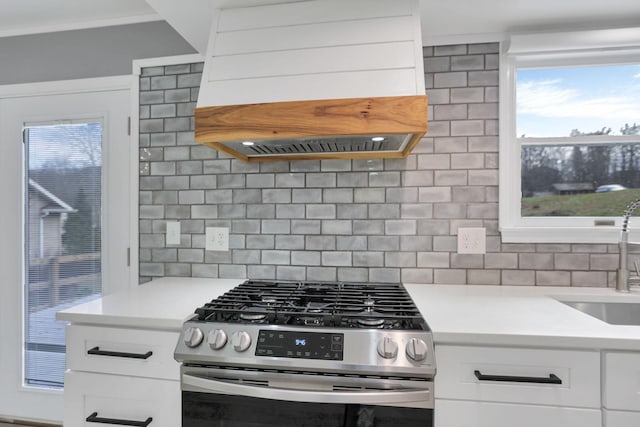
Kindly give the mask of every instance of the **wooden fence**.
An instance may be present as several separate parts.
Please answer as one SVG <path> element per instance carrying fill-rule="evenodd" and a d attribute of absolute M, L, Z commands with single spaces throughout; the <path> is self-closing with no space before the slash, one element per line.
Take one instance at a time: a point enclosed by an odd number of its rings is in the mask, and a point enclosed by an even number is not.
<path fill-rule="evenodd" d="M 94 293 L 99 293 L 101 289 L 101 252 L 34 259 L 29 259 L 28 294 L 30 311 L 35 311 L 55 306 L 65 302 Z"/>

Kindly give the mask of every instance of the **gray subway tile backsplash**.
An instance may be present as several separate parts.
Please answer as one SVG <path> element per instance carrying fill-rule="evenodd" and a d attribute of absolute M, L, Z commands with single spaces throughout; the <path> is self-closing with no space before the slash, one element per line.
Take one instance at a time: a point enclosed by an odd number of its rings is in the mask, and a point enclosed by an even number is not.
<path fill-rule="evenodd" d="M 316 160 L 245 163 L 194 142 L 194 111 L 203 64 L 199 63 L 143 68 L 140 83 L 139 269 L 141 282 L 160 276 L 171 276 L 371 282 L 456 283 L 503 285 L 590 286 L 614 286 L 617 255 L 615 245 L 579 245 L 501 244 L 498 228 L 498 43 L 424 47 L 425 80 L 429 99 L 429 131 L 407 159 Z M 487 255 L 457 255 L 457 229 L 464 226 L 478 226 L 487 228 Z M 223 252 L 205 251 L 204 234 L 207 226 L 230 227 L 230 251 Z M 164 234 L 168 220 L 181 222 L 181 244 L 166 245 Z"/>

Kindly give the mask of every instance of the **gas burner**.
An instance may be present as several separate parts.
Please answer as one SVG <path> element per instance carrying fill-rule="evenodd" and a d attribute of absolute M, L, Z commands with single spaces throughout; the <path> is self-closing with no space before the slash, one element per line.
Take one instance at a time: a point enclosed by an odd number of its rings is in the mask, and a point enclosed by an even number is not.
<path fill-rule="evenodd" d="M 242 313 L 238 316 L 243 320 L 253 322 L 259 322 L 265 319 L 266 318 L 266 314 L 260 314 L 246 313 Z"/>
<path fill-rule="evenodd" d="M 384 328 L 385 324 L 386 323 L 384 319 L 371 317 L 373 318 L 358 318 L 356 321 L 359 326 L 365 328 Z"/>
<path fill-rule="evenodd" d="M 293 316 L 291 324 L 309 326 L 327 326 L 326 322 L 330 321 L 333 309 L 333 305 L 325 302 L 315 302 L 311 301 L 303 305 L 298 305 L 297 303 L 285 308 Z"/>
<path fill-rule="evenodd" d="M 356 322 L 360 327 L 371 328 L 383 328 L 387 322 L 386 321 L 383 316 L 383 314 L 373 310 L 373 304 L 367 304 L 369 300 L 365 301 L 366 309 L 358 314 L 364 317 L 357 317 Z"/>
<path fill-rule="evenodd" d="M 331 304 L 325 303 L 310 302 L 305 305 L 304 311 L 310 313 L 323 313 L 330 312 L 331 310 Z"/>
<path fill-rule="evenodd" d="M 365 308 L 357 314 L 363 316 L 356 319 L 356 323 L 357 323 L 359 327 L 370 328 L 383 328 L 386 322 L 384 318 L 383 319 L 383 314 L 373 309 L 376 305 L 376 301 L 370 297 L 372 296 L 367 296 L 366 300 L 363 300 L 362 304 Z"/>
<path fill-rule="evenodd" d="M 238 315 L 240 319 L 254 323 L 259 323 L 266 319 L 267 315 L 266 309 L 259 307 L 244 306 L 241 310 L 246 310 L 251 312 L 242 312 Z"/>

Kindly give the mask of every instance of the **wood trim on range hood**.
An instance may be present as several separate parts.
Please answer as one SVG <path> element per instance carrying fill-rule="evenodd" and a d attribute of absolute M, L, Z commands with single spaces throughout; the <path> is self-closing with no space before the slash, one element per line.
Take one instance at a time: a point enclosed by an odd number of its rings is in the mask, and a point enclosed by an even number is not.
<path fill-rule="evenodd" d="M 195 112 L 195 141 L 247 162 L 310 159 L 341 159 L 402 158 L 408 156 L 427 131 L 427 95 L 401 96 L 278 102 L 255 104 L 198 107 Z M 377 148 L 361 151 L 363 145 L 351 144 L 356 150 L 349 150 L 349 137 L 368 138 L 382 136 L 400 136 L 403 142 L 390 149 L 383 144 L 377 144 Z M 258 141 L 257 147 L 248 149 L 241 144 L 245 141 Z M 265 153 L 256 151 L 261 146 L 269 148 Z M 320 146 L 327 147 L 326 151 L 315 149 Z"/>

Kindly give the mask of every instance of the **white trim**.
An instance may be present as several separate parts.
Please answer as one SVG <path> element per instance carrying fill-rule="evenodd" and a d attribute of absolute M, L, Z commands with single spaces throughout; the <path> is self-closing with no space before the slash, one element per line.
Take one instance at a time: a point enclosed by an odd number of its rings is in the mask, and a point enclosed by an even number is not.
<path fill-rule="evenodd" d="M 640 33 L 637 28 L 619 28 L 617 29 L 610 29 L 530 34 L 515 34 L 510 37 L 510 44 L 507 53 L 516 55 L 533 54 L 574 51 L 591 51 L 605 49 L 616 49 L 636 47 L 640 47 Z"/>
<path fill-rule="evenodd" d="M 187 64 L 189 63 L 204 62 L 205 58 L 204 55 L 199 54 L 190 54 L 162 57 L 139 59 L 133 61 L 133 75 L 140 76 L 142 68 L 151 67 L 155 67 Z"/>
<path fill-rule="evenodd" d="M 131 89 L 130 116 L 129 128 L 130 132 L 129 183 L 130 181 L 129 190 L 130 207 L 129 218 L 129 246 L 128 250 L 129 274 L 129 288 L 133 288 L 139 284 L 139 181 L 140 177 L 139 170 L 139 136 L 140 90 L 139 67 L 137 75 L 135 72 L 136 66 L 136 61 L 134 61 L 134 76 Z"/>
<path fill-rule="evenodd" d="M 128 75 L 119 76 L 55 81 L 7 85 L 0 85 L 0 99 L 13 98 L 19 98 L 33 96 L 40 96 L 90 92 L 97 92 L 130 89 L 132 85 L 132 77 Z"/>
<path fill-rule="evenodd" d="M 570 146 L 575 145 L 602 145 L 603 143 L 610 144 L 615 144 L 636 143 L 638 140 L 638 136 L 634 135 L 617 135 L 587 135 L 578 137 L 527 137 L 523 138 L 519 137 L 515 139 L 523 146 L 530 145 L 566 145 Z"/>
<path fill-rule="evenodd" d="M 424 44 L 422 43 L 421 16 L 419 2 L 415 0 L 413 6 L 412 17 L 414 21 L 414 31 L 415 33 L 413 37 L 414 44 L 413 45 L 414 52 L 413 54 L 414 58 L 421 58 L 415 62 L 415 72 L 416 86 L 415 90 L 417 94 L 425 94 L 426 90 L 424 74 L 423 48 Z"/>
<path fill-rule="evenodd" d="M 499 227 L 501 231 L 515 227 L 515 220 L 520 214 L 512 202 L 513 198 L 521 199 L 521 179 L 520 174 L 515 172 L 521 167 L 512 159 L 519 159 L 520 154 L 516 149 L 516 144 L 511 143 L 510 136 L 516 134 L 515 127 L 514 109 L 512 108 L 515 104 L 515 82 L 513 58 L 506 56 L 504 52 L 500 55 L 499 74 L 499 192 Z M 509 242 L 503 232 L 502 237 L 503 242 Z M 504 43 L 501 48 L 505 47 Z"/>
<path fill-rule="evenodd" d="M 528 35 L 514 35 L 508 43 L 503 44 L 503 53 L 500 58 L 499 139 L 499 226 L 503 243 L 617 243 L 620 237 L 621 212 L 619 217 L 596 218 L 590 217 L 522 217 L 520 211 L 521 191 L 520 152 L 521 146 L 531 143 L 539 144 L 565 142 L 569 144 L 576 142 L 576 138 L 517 138 L 515 126 L 516 85 L 515 72 L 517 68 L 534 68 L 579 65 L 585 66 L 616 63 L 637 63 L 640 58 L 640 36 L 637 29 L 623 29 L 619 30 L 590 31 Z M 603 142 L 625 143 L 638 138 L 618 135 L 612 135 L 607 137 L 595 136 L 579 137 L 580 145 Z M 616 225 L 611 228 L 592 225 L 596 219 L 614 220 Z M 632 240 L 640 240 L 640 231 L 632 230 Z M 599 37 L 605 38 L 599 42 L 593 40 Z"/>
<path fill-rule="evenodd" d="M 8 37 L 58 32 L 98 28 L 158 21 L 164 20 L 159 14 L 149 14 L 105 19 L 75 22 L 27 27 L 16 28 L 0 31 L 0 37 Z"/>
<path fill-rule="evenodd" d="M 620 241 L 620 227 L 582 227 L 562 228 L 555 226 L 553 227 L 510 227 L 501 229 L 502 243 L 559 243 L 582 244 L 616 244 Z M 630 240 L 634 242 L 640 242 L 640 230 L 630 230 Z"/>
<path fill-rule="evenodd" d="M 463 44 L 486 43 L 499 43 L 508 38 L 504 33 L 495 32 L 497 33 L 455 34 L 451 35 L 433 34 L 429 34 L 428 30 L 423 27 L 422 30 L 422 43 L 424 47 L 433 46 L 454 45 Z"/>

